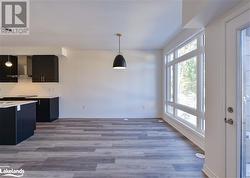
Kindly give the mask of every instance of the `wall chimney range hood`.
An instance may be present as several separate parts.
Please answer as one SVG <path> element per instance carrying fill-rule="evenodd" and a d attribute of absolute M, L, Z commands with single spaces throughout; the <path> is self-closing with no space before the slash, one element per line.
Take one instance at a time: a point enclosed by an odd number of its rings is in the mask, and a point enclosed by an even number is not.
<path fill-rule="evenodd" d="M 27 78 L 32 77 L 32 57 L 30 56 L 18 56 L 18 78 Z"/>

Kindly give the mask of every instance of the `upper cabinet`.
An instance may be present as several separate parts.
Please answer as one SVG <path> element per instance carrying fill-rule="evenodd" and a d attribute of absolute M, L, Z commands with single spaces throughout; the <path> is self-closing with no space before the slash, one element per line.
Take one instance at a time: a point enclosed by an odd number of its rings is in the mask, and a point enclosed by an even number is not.
<path fill-rule="evenodd" d="M 18 80 L 17 76 L 18 74 L 18 65 L 17 56 L 4 55 L 0 55 L 0 82 L 17 82 Z M 9 63 L 13 65 L 11 66 L 6 66 L 6 62 L 11 62 Z"/>
<path fill-rule="evenodd" d="M 0 56 L 0 83 L 3 82 L 18 82 L 18 79 L 30 79 L 30 81 L 32 76 L 32 82 L 59 82 L 59 70 L 58 57 L 54 55 L 41 55 L 25 56 L 19 55 L 21 56 L 1 55 Z M 8 67 L 8 63 L 13 65 L 9 66 Z"/>
<path fill-rule="evenodd" d="M 32 58 L 32 82 L 59 82 L 59 78 L 58 61 L 58 57 L 54 55 L 33 55 Z"/>

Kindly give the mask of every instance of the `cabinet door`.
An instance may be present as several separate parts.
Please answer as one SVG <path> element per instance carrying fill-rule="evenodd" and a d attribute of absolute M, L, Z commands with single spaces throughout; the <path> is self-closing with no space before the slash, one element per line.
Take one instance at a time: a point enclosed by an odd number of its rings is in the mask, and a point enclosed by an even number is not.
<path fill-rule="evenodd" d="M 19 117 L 19 114 L 17 110 L 16 115 L 16 144 L 21 142 L 22 140 L 23 142 L 23 127 L 22 118 Z"/>
<path fill-rule="evenodd" d="M 46 68 L 46 71 L 44 77 L 45 82 L 56 82 L 60 81 L 58 79 L 59 75 L 58 72 L 59 74 L 58 69 L 58 57 L 56 56 L 47 56 L 48 60 L 47 65 L 51 66 L 48 68 Z"/>
<path fill-rule="evenodd" d="M 0 82 L 17 82 L 18 80 L 17 76 L 18 72 L 18 67 L 17 56 L 0 55 Z M 7 67 L 5 64 L 8 60 L 9 59 L 12 63 L 13 65 L 11 67 Z"/>
<path fill-rule="evenodd" d="M 17 111 L 17 120 L 20 120 L 20 125 L 18 125 L 22 128 L 18 128 L 21 130 L 20 136 L 21 134 L 21 140 L 19 140 L 19 142 L 24 140 L 28 138 L 32 135 L 34 134 L 36 118 L 36 105 L 35 103 L 31 103 L 29 104 L 21 105 L 19 111 Z"/>
<path fill-rule="evenodd" d="M 32 81 L 35 82 L 58 82 L 59 75 L 58 72 L 58 57 L 53 55 L 35 55 L 33 56 L 32 57 Z"/>
<path fill-rule="evenodd" d="M 48 99 L 39 99 L 37 105 L 37 111 L 36 115 L 37 119 L 37 122 L 46 122 L 50 121 L 50 100 Z"/>
<path fill-rule="evenodd" d="M 57 97 L 58 98 L 54 98 L 50 99 L 50 121 L 54 121 L 54 120 L 58 119 L 59 115 L 59 98 Z"/>
<path fill-rule="evenodd" d="M 16 126 L 20 123 L 16 123 L 16 107 L 11 107 L 9 108 L 4 108 L 0 109 L 0 145 L 15 145 L 16 143 L 16 138 L 17 132 L 20 133 L 20 130 L 16 130 Z"/>

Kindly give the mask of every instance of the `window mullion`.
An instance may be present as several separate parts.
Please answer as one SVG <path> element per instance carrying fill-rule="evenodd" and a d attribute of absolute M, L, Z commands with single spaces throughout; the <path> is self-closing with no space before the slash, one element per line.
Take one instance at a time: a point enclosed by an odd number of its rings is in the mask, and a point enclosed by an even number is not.
<path fill-rule="evenodd" d="M 204 64 L 203 53 L 201 50 L 201 52 L 197 57 L 197 114 L 198 112 L 197 119 L 197 126 L 200 131 L 204 130 L 203 129 L 203 118 L 204 120 L 203 108 L 204 100 L 203 102 L 204 91 L 203 93 L 204 81 L 204 75 L 203 70 L 204 72 L 203 66 Z M 198 40 L 198 45 L 199 49 L 203 49 L 203 35 L 201 35 Z"/>
<path fill-rule="evenodd" d="M 173 115 L 176 116 L 176 111 L 177 95 L 177 65 L 175 64 L 173 64 L 173 98 L 174 108 Z M 174 52 L 174 60 L 176 59 L 177 55 L 176 49 Z"/>
<path fill-rule="evenodd" d="M 199 54 L 203 51 L 199 49 L 199 48 L 186 54 L 180 57 L 177 57 L 177 54 L 176 57 L 173 61 L 172 61 L 167 64 L 170 65 L 182 62 L 191 58 L 195 56 L 197 56 L 197 54 Z"/>
<path fill-rule="evenodd" d="M 164 95 L 165 95 L 164 98 L 164 111 L 167 112 L 167 108 L 168 94 L 168 90 L 167 86 L 168 80 L 168 74 L 167 76 L 168 71 L 168 67 L 167 63 L 168 65 L 167 56 L 166 54 L 164 60 L 165 65 L 164 68 L 165 68 L 164 73 L 164 78 L 165 76 L 164 83 L 164 92 L 165 90 Z"/>
<path fill-rule="evenodd" d="M 201 97 L 202 96 L 201 92 L 202 88 L 201 90 L 201 81 L 202 83 L 201 78 L 201 57 L 200 53 L 197 57 L 197 82 L 196 80 L 197 84 L 196 82 L 197 87 L 196 85 L 197 91 L 197 129 L 202 130 L 202 126 L 201 113 L 201 104 L 202 106 L 201 102 L 202 104 Z"/>
<path fill-rule="evenodd" d="M 205 51 L 200 55 L 201 57 L 201 66 L 200 70 L 202 71 L 201 74 L 202 79 L 201 84 L 202 88 L 201 89 L 201 97 L 202 95 L 201 102 L 201 109 L 200 113 L 201 111 L 202 127 L 202 131 L 206 130 L 205 129 L 205 90 L 204 92 L 205 88 Z M 201 46 L 204 50 L 205 40 L 205 36 L 203 33 L 201 36 Z"/>
<path fill-rule="evenodd" d="M 205 106 L 204 99 L 204 88 L 202 87 L 206 87 L 204 85 L 204 57 L 202 55 L 204 54 L 201 54 L 201 65 L 200 70 L 202 71 L 200 77 L 201 77 L 200 86 L 201 84 L 200 92 L 202 97 L 200 99 L 200 111 L 199 109 L 200 117 L 199 115 L 201 122 L 201 130 L 204 130 L 204 118 L 205 120 L 204 113 L 204 104 Z"/>
<path fill-rule="evenodd" d="M 165 83 L 166 91 L 166 104 L 169 100 L 169 66 L 166 66 L 166 85 Z"/>

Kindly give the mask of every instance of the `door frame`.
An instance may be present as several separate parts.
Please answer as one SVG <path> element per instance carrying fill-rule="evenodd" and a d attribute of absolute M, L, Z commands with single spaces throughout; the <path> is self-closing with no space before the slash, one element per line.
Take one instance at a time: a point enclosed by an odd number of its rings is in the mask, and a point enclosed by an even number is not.
<path fill-rule="evenodd" d="M 225 32 L 226 40 L 226 61 L 225 65 L 226 69 L 225 81 L 226 85 L 225 99 L 225 106 L 226 110 L 225 113 L 226 119 L 232 118 L 234 121 L 234 125 L 230 126 L 231 125 L 226 124 L 225 137 L 225 164 L 226 168 L 225 173 L 226 177 L 241 177 L 242 167 L 241 155 L 242 149 L 241 143 L 242 133 L 242 103 L 242 69 L 241 46 L 241 31 L 246 28 L 250 26 L 250 20 L 245 17 L 250 13 L 250 8 L 248 7 L 247 9 L 238 15 L 231 19 L 226 22 L 226 34 Z M 233 114 L 228 112 L 227 109 L 230 106 L 234 108 L 235 112 Z M 236 45 L 238 45 L 233 49 L 232 51 L 232 47 Z M 232 97 L 229 95 L 233 93 Z"/>

